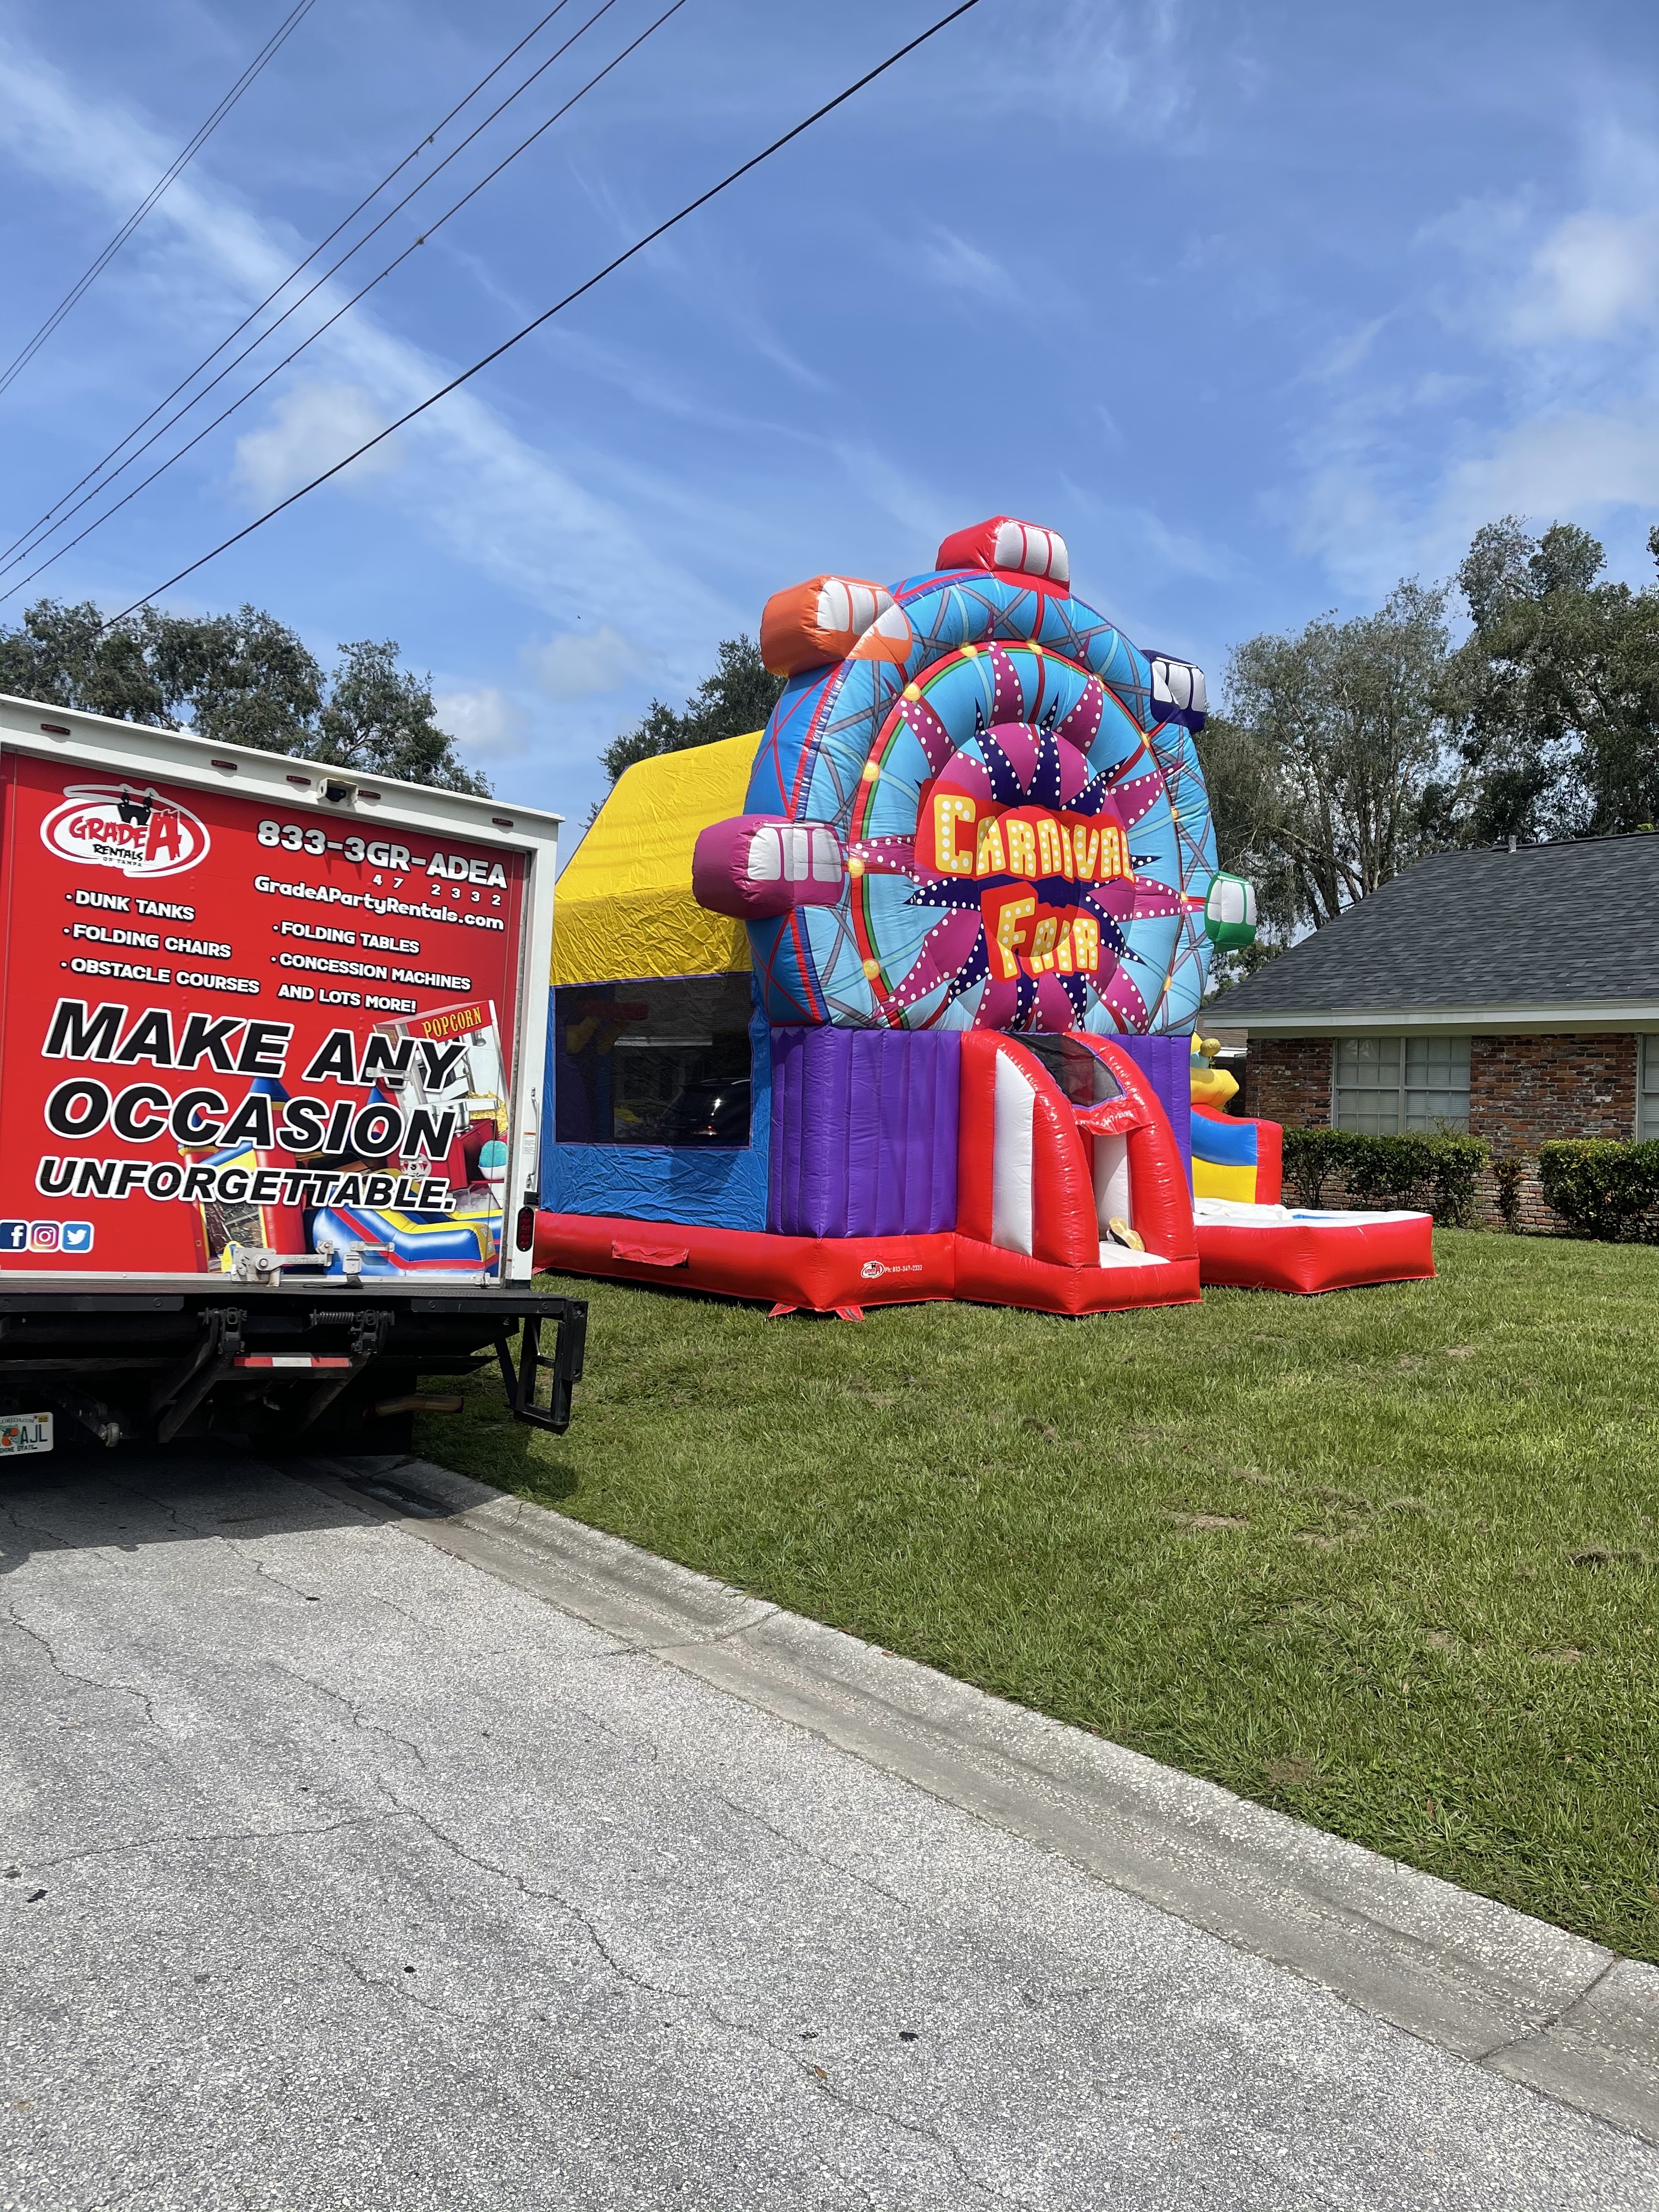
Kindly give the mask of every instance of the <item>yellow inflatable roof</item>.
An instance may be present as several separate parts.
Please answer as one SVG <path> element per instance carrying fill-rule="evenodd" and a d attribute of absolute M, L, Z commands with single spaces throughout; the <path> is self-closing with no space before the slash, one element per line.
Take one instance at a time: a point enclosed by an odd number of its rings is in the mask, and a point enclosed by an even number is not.
<path fill-rule="evenodd" d="M 627 979 L 748 971 L 751 962 L 744 924 L 708 912 L 696 904 L 691 890 L 692 854 L 701 830 L 742 812 L 761 732 L 636 762 L 625 770 L 558 879 L 556 893 L 552 981 L 558 987 Z"/>

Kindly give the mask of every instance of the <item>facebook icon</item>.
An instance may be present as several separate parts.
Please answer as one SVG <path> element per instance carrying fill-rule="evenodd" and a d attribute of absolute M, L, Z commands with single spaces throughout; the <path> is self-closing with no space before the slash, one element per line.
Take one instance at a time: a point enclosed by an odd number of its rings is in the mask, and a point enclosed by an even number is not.
<path fill-rule="evenodd" d="M 29 1227 L 27 1221 L 5 1220 L 0 1222 L 0 1253 L 22 1251 L 27 1248 Z"/>

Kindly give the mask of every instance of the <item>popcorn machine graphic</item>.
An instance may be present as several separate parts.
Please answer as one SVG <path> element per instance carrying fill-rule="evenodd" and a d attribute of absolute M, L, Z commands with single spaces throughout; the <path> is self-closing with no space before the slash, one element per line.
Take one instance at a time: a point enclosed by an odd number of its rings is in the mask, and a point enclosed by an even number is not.
<path fill-rule="evenodd" d="M 310 1217 L 308 1232 L 313 1250 L 359 1249 L 363 1273 L 488 1273 L 499 1261 L 508 1153 L 507 1078 L 496 1008 L 492 1000 L 471 999 L 378 1023 L 369 1035 L 386 1042 L 380 1058 L 398 1069 L 384 1077 L 406 1113 L 419 1109 L 440 1121 L 447 1115 L 454 1133 L 447 1152 L 437 1158 L 423 1149 L 405 1155 L 400 1164 L 409 1178 L 441 1177 L 448 1184 L 450 1210 L 441 1214 L 375 1203 L 368 1172 L 347 1181 L 362 1182 L 362 1194 L 344 1188 Z M 441 1058 L 441 1072 L 434 1074 L 434 1056 L 418 1048 L 426 1045 L 459 1047 Z M 385 1097 L 377 1088 L 370 1103 Z"/>

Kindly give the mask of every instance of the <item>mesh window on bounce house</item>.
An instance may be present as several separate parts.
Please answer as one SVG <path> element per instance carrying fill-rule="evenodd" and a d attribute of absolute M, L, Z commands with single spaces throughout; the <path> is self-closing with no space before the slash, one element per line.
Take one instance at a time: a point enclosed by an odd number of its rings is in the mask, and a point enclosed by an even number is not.
<path fill-rule="evenodd" d="M 1194 736 L 1206 714 L 1201 671 L 1134 644 L 1071 591 L 1067 548 L 1055 532 L 1000 516 L 945 539 L 932 569 L 893 586 L 823 574 L 774 595 L 762 619 L 762 657 L 787 683 L 764 732 L 638 763 L 623 775 L 559 883 L 538 1263 L 562 1270 L 673 1284 L 854 1318 L 871 1304 L 957 1297 L 1072 1314 L 1193 1301 L 1205 1282 L 1310 1291 L 1432 1274 L 1426 1214 L 1300 1212 L 1280 1204 L 1279 1127 L 1228 1115 L 1233 1079 L 1212 1067 L 1194 1034 L 1213 947 L 1251 941 L 1255 907 L 1250 885 L 1221 872 Z"/>

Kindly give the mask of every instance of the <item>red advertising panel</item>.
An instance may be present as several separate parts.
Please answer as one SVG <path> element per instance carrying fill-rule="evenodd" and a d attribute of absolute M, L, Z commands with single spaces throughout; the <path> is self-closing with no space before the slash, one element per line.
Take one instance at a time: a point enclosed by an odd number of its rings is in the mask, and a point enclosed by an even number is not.
<path fill-rule="evenodd" d="M 11 752 L 0 757 L 0 918 L 5 932 L 0 1014 L 0 1268 L 111 1274 L 205 1273 L 234 1265 L 238 1250 L 324 1255 L 331 1271 L 477 1279 L 497 1267 L 506 1174 L 526 858 L 442 833 L 378 830 L 366 805 L 348 815 L 161 782 L 157 784 Z"/>

